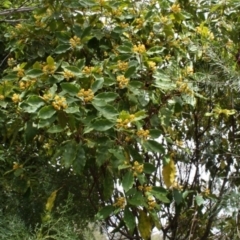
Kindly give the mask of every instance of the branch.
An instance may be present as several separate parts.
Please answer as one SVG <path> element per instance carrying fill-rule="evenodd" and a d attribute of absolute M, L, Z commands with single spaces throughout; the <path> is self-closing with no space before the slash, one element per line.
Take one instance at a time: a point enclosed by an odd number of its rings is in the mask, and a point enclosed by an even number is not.
<path fill-rule="evenodd" d="M 32 11 L 38 7 L 22 7 L 20 8 L 15 8 L 7 10 L 5 10 L 1 12 L 0 11 L 0 16 L 9 15 L 13 13 L 19 13 Z"/>
<path fill-rule="evenodd" d="M 0 68 L 2 66 L 7 59 L 11 53 L 8 53 L 4 58 L 0 64 Z"/>
<path fill-rule="evenodd" d="M 212 215 L 209 214 L 208 222 L 207 222 L 204 234 L 203 235 L 201 238 L 198 239 L 203 240 L 207 239 L 207 238 L 209 234 L 213 223 L 216 216 L 219 211 L 219 206 L 221 202 L 222 195 L 224 194 L 224 189 L 227 182 L 227 179 L 224 179 L 218 198 L 219 198 L 216 204 L 213 208 L 211 212 Z"/>
<path fill-rule="evenodd" d="M 3 22 L 8 23 L 12 23 L 10 24 L 14 23 L 18 23 L 26 20 L 27 19 L 19 19 L 15 20 L 0 20 L 0 23 L 5 23 Z M 0 12 L 0 14 L 1 14 L 1 13 Z"/>

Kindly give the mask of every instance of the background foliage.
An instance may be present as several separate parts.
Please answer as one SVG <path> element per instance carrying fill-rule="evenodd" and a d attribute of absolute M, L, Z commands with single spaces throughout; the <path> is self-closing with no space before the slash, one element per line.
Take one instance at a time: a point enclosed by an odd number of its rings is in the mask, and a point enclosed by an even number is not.
<path fill-rule="evenodd" d="M 6 218 L 4 225 L 8 223 L 8 216 L 14 216 L 26 225 L 26 230 L 31 229 L 41 239 L 46 239 L 51 235 L 53 239 L 62 239 L 53 227 L 59 224 L 66 228 L 64 218 L 70 225 L 62 234 L 72 234 L 72 239 L 85 236 L 72 228 L 74 224 L 83 228 L 94 218 L 105 222 L 109 239 L 149 239 L 153 228 L 159 229 L 167 239 L 239 239 L 238 207 L 234 203 L 238 197 L 239 175 L 239 70 L 238 63 L 239 35 L 239 2 L 234 0 L 224 1 L 150 1 L 78 0 L 34 1 L 4 1 L 0 6 L 1 60 L 0 65 L 0 109 L 1 211 Z M 68 211 L 59 211 L 65 204 Z M 229 216 L 224 210 L 229 209 Z"/>

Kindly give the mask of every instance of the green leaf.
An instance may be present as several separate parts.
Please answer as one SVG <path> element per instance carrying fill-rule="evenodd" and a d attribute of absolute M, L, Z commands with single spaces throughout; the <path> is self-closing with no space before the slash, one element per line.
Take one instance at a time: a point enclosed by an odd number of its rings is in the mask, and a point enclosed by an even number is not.
<path fill-rule="evenodd" d="M 69 44 L 61 44 L 59 45 L 58 45 L 54 51 L 54 53 L 59 54 L 65 53 L 67 51 L 71 48 Z"/>
<path fill-rule="evenodd" d="M 118 170 L 127 169 L 127 168 L 131 168 L 132 166 L 133 165 L 129 164 L 125 165 L 127 164 L 123 164 L 118 166 Z"/>
<path fill-rule="evenodd" d="M 132 188 L 134 180 L 133 173 L 130 171 L 128 171 L 123 177 L 123 178 L 122 182 L 123 188 L 125 191 L 126 192 L 131 188 Z"/>
<path fill-rule="evenodd" d="M 119 149 L 109 149 L 109 152 L 113 154 L 116 159 L 120 160 L 120 162 L 124 162 L 124 161 L 126 158 L 124 155 L 123 151 Z"/>
<path fill-rule="evenodd" d="M 82 69 L 85 65 L 85 58 L 81 59 L 78 59 L 77 64 L 77 66 L 81 71 Z"/>
<path fill-rule="evenodd" d="M 68 119 L 67 115 L 62 111 L 58 111 L 57 114 L 58 122 L 60 126 L 64 129 L 67 125 Z"/>
<path fill-rule="evenodd" d="M 108 150 L 108 146 L 102 146 L 100 145 L 97 149 L 95 157 L 96 157 L 96 162 L 99 167 L 101 166 L 110 159 L 111 155 L 109 151 Z"/>
<path fill-rule="evenodd" d="M 52 208 L 53 208 L 56 197 L 56 195 L 58 191 L 59 190 L 55 190 L 55 192 L 54 190 L 48 198 L 47 201 L 45 208 L 46 211 L 51 212 Z"/>
<path fill-rule="evenodd" d="M 147 55 L 160 54 L 161 53 L 166 49 L 163 47 L 155 46 L 151 48 L 147 51 Z"/>
<path fill-rule="evenodd" d="M 111 105 L 108 104 L 104 106 L 98 107 L 100 106 L 96 106 L 93 102 L 93 105 L 105 118 L 110 120 L 112 119 L 116 119 L 116 118 L 118 114 L 117 110 Z"/>
<path fill-rule="evenodd" d="M 118 51 L 121 53 L 131 53 L 132 52 L 132 48 L 131 48 L 127 46 L 120 46 L 117 48 L 117 52 Z"/>
<path fill-rule="evenodd" d="M 150 98 L 148 93 L 147 92 L 143 90 L 139 96 L 138 94 L 138 100 L 142 107 L 146 107 L 150 101 Z"/>
<path fill-rule="evenodd" d="M 18 79 L 17 75 L 14 73 L 10 73 L 12 74 L 9 74 L 5 76 L 2 77 L 3 81 L 17 81 Z"/>
<path fill-rule="evenodd" d="M 102 92 L 104 93 L 100 93 L 95 96 L 94 99 L 98 101 L 99 100 L 104 100 L 106 102 L 111 102 L 115 100 L 118 96 L 118 94 L 113 92 Z"/>
<path fill-rule="evenodd" d="M 40 62 L 36 61 L 33 65 L 33 67 L 32 65 L 33 69 L 36 69 L 41 70 L 42 68 L 42 66 Z"/>
<path fill-rule="evenodd" d="M 130 208 L 126 207 L 125 206 L 124 213 L 124 221 L 126 225 L 130 232 L 131 233 L 132 233 L 136 225 L 135 222 L 135 217 L 133 213 L 131 212 Z"/>
<path fill-rule="evenodd" d="M 151 192 L 154 196 L 155 198 L 164 203 L 170 203 L 170 201 L 167 197 L 167 196 L 162 194 L 155 191 L 151 191 Z"/>
<path fill-rule="evenodd" d="M 151 219 L 153 222 L 155 226 L 158 230 L 161 230 L 162 227 L 161 224 L 159 217 L 155 211 L 153 212 L 152 210 L 150 213 Z"/>
<path fill-rule="evenodd" d="M 154 75 L 153 77 L 155 78 L 155 82 L 154 86 L 163 90 L 172 90 L 176 88 L 176 86 L 171 80 L 170 76 L 169 76 L 166 74 L 160 71 L 157 71 Z"/>
<path fill-rule="evenodd" d="M 154 172 L 155 170 L 156 172 L 156 168 L 153 164 L 149 163 L 144 163 L 144 173 L 150 174 Z"/>
<path fill-rule="evenodd" d="M 151 191 L 150 190 L 151 194 L 152 194 L 159 200 L 164 203 L 170 203 L 170 201 L 167 197 L 168 192 L 163 188 L 161 187 L 153 187 Z"/>
<path fill-rule="evenodd" d="M 44 100 L 40 97 L 36 95 L 32 95 L 30 96 L 29 96 L 27 100 L 24 102 L 27 103 L 29 105 L 33 106 L 37 108 L 43 106 L 45 104 Z"/>
<path fill-rule="evenodd" d="M 134 66 L 132 66 L 128 68 L 124 75 L 126 78 L 130 78 L 136 71 L 137 68 Z"/>
<path fill-rule="evenodd" d="M 40 76 L 43 75 L 43 71 L 39 69 L 32 69 L 28 71 L 27 70 L 26 74 L 28 77 L 35 78 Z"/>
<path fill-rule="evenodd" d="M 92 26 L 89 26 L 85 28 L 82 33 L 81 38 L 83 39 L 85 37 L 90 35 L 92 28 Z"/>
<path fill-rule="evenodd" d="M 143 185 L 146 183 L 146 178 L 144 174 L 137 174 L 137 178 L 140 184 Z"/>
<path fill-rule="evenodd" d="M 75 96 L 79 91 L 78 87 L 76 87 L 76 85 L 71 83 L 67 83 L 65 82 L 60 84 L 62 89 L 65 93 L 67 93 L 72 96 Z"/>
<path fill-rule="evenodd" d="M 148 140 L 144 142 L 143 145 L 144 147 L 150 151 L 158 153 L 164 153 L 165 151 L 164 152 L 164 147 L 159 143 L 156 141 L 152 140 Z"/>
<path fill-rule="evenodd" d="M 105 131 L 113 127 L 114 125 L 115 124 L 107 119 L 99 119 L 97 120 L 91 125 L 95 130 L 100 131 Z"/>
<path fill-rule="evenodd" d="M 23 105 L 24 103 L 28 105 L 29 106 L 22 106 L 22 107 L 26 112 L 31 113 L 36 113 L 37 111 L 40 107 L 45 105 L 45 103 L 39 96 L 33 95 L 32 96 L 28 96 L 30 97 L 24 102 L 23 101 Z"/>
<path fill-rule="evenodd" d="M 38 114 L 38 117 L 41 119 L 47 119 L 52 117 L 56 112 L 56 110 L 52 107 L 54 106 L 45 106 L 41 108 Z"/>
<path fill-rule="evenodd" d="M 64 108 L 64 112 L 68 113 L 72 113 L 70 114 L 75 113 L 79 113 L 79 106 L 72 106 L 74 107 L 69 107 L 65 109 Z"/>
<path fill-rule="evenodd" d="M 29 121 L 25 124 L 25 139 L 26 143 L 29 143 L 27 144 L 31 143 L 34 138 L 37 134 L 38 133 L 38 129 L 35 127 L 33 127 L 33 122 Z"/>
<path fill-rule="evenodd" d="M 73 169 L 76 173 L 81 174 L 84 168 L 86 163 L 86 159 L 85 152 L 81 144 L 78 144 L 76 147 L 77 151 L 76 149 L 76 156 L 75 161 L 74 159 L 72 166 L 73 164 Z"/>
<path fill-rule="evenodd" d="M 145 110 L 140 110 L 142 111 L 139 111 L 134 114 L 135 116 L 134 121 L 138 121 L 143 119 L 147 117 Z"/>
<path fill-rule="evenodd" d="M 155 129 L 151 129 L 150 128 L 149 133 L 152 139 L 153 137 L 155 139 L 160 137 L 162 133 L 160 130 Z"/>
<path fill-rule="evenodd" d="M 76 75 L 80 75 L 81 73 L 81 69 L 75 66 L 67 66 L 63 68 L 69 71 L 70 71 Z"/>
<path fill-rule="evenodd" d="M 47 91 L 51 94 L 54 95 L 56 92 L 58 88 L 56 84 L 51 85 L 53 86 Z"/>
<path fill-rule="evenodd" d="M 178 205 L 182 202 L 183 198 L 181 192 L 175 189 L 173 191 L 173 196 L 176 203 Z"/>
<path fill-rule="evenodd" d="M 140 163 L 144 162 L 143 161 L 143 157 L 141 153 L 139 153 L 139 150 L 134 147 L 129 145 L 130 146 L 126 146 L 125 149 L 128 150 L 130 155 L 131 155 L 132 159 L 136 160 Z"/>
<path fill-rule="evenodd" d="M 56 120 L 57 116 L 56 114 L 54 115 L 50 118 L 46 119 L 39 119 L 38 124 L 38 128 L 40 129 L 41 128 L 48 127 Z"/>
<path fill-rule="evenodd" d="M 143 196 L 142 197 L 142 193 L 138 192 L 135 192 L 137 193 L 133 195 L 128 201 L 128 203 L 132 205 L 137 207 L 142 206 L 148 207 L 147 206 L 147 205 Z"/>
<path fill-rule="evenodd" d="M 73 141 L 68 141 L 67 143 L 62 146 L 64 150 L 63 149 L 63 153 L 61 159 L 61 160 L 66 169 L 70 168 L 70 167 L 75 159 L 76 158 L 77 150 L 76 143 Z"/>
<path fill-rule="evenodd" d="M 49 78 L 49 82 L 51 83 L 55 83 L 58 82 L 58 83 L 64 80 L 64 76 L 59 74 L 54 74 Z"/>
<path fill-rule="evenodd" d="M 106 206 L 101 209 L 97 214 L 96 216 L 96 220 L 103 220 L 110 216 L 111 214 L 115 209 L 115 207 L 111 205 L 107 206 Z"/>
<path fill-rule="evenodd" d="M 14 176 L 17 177 L 21 176 L 22 175 L 24 171 L 23 168 L 19 168 L 14 171 Z"/>
<path fill-rule="evenodd" d="M 64 128 L 59 125 L 54 125 L 50 127 L 47 131 L 49 133 L 58 133 L 64 131 Z"/>
<path fill-rule="evenodd" d="M 103 182 L 103 196 L 105 200 L 108 200 L 112 195 L 114 189 L 114 185 L 113 178 L 109 172 L 108 171 L 104 177 Z"/>
<path fill-rule="evenodd" d="M 197 195 L 195 198 L 197 205 L 199 206 L 203 205 L 204 201 L 203 197 L 201 195 Z"/>
<path fill-rule="evenodd" d="M 50 56 L 48 56 L 46 60 L 47 64 L 50 66 L 54 66 L 55 63 L 53 58 Z"/>
<path fill-rule="evenodd" d="M 143 87 L 144 86 L 143 82 L 137 81 L 130 81 L 128 85 L 128 86 L 133 88 L 134 89 L 139 89 Z"/>
<path fill-rule="evenodd" d="M 104 79 L 103 78 L 96 80 L 92 85 L 92 87 L 91 88 L 94 93 L 96 92 L 103 87 Z"/>

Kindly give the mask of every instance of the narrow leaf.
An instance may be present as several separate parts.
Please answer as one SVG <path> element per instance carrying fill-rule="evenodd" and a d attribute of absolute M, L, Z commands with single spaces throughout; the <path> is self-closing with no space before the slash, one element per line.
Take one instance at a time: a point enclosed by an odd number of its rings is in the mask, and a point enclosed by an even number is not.
<path fill-rule="evenodd" d="M 152 227 L 152 222 L 150 216 L 146 215 L 148 214 L 142 210 L 139 210 L 139 219 L 138 228 L 142 238 L 145 240 L 149 240 L 151 235 Z"/>
<path fill-rule="evenodd" d="M 162 175 L 163 173 L 163 178 L 164 182 L 167 187 L 171 187 L 174 184 L 176 172 L 176 168 L 174 164 L 174 161 L 171 159 L 168 163 L 163 166 Z"/>
<path fill-rule="evenodd" d="M 53 208 L 56 197 L 56 195 L 58 191 L 59 190 L 56 190 L 52 192 L 48 199 L 45 207 L 46 211 L 51 212 L 52 208 Z"/>
<path fill-rule="evenodd" d="M 130 171 L 128 171 L 123 177 L 122 183 L 123 187 L 126 192 L 133 186 L 134 180 L 133 173 Z"/>
<path fill-rule="evenodd" d="M 130 232 L 131 233 L 132 233 L 135 227 L 135 218 L 134 214 L 130 211 L 130 209 L 126 207 L 124 211 L 124 221 L 126 225 Z"/>

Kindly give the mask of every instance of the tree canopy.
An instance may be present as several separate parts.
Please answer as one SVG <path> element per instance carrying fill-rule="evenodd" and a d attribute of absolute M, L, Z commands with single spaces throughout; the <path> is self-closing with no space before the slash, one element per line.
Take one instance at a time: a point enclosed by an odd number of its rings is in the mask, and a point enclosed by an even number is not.
<path fill-rule="evenodd" d="M 52 0 L 12 1 L 4 0 L 0 5 L 0 112 L 1 208 L 4 215 L 17 214 L 28 227 L 44 226 L 38 232 L 38 239 L 57 239 L 56 230 L 48 232 L 62 213 L 68 221 L 85 226 L 81 219 L 101 221 L 106 226 L 109 239 L 120 239 L 119 235 L 128 239 L 149 239 L 154 228 L 161 230 L 165 239 L 240 239 L 238 207 L 239 171 L 239 111 L 240 107 L 239 90 L 239 64 L 240 2 L 235 0 L 210 1 L 206 0 L 155 0 L 143 1 L 123 0 Z M 72 205 L 66 211 L 62 210 L 70 201 Z M 82 235 L 73 229 L 76 239 Z"/>

